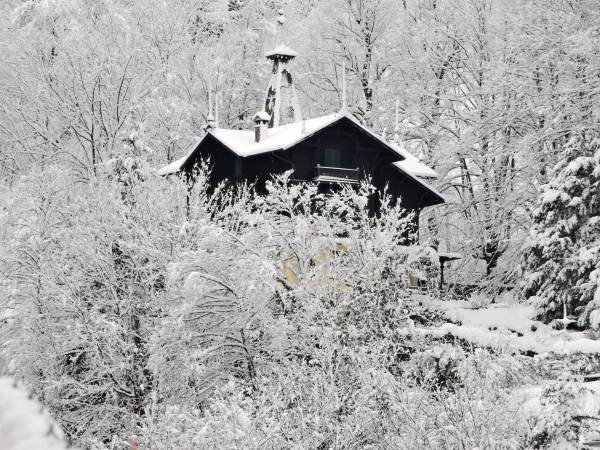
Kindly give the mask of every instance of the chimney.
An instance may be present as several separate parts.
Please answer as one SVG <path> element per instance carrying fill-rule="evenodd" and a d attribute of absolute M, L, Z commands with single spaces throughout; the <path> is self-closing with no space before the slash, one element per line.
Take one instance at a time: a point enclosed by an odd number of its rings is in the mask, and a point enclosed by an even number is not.
<path fill-rule="evenodd" d="M 266 138 L 267 136 L 269 124 L 271 117 L 269 114 L 264 111 L 259 111 L 254 115 L 253 119 L 255 126 L 255 142 L 260 142 Z"/>

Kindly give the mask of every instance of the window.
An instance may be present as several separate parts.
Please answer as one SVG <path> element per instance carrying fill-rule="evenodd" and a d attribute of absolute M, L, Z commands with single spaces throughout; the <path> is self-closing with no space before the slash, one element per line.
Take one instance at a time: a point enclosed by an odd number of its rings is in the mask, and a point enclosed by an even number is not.
<path fill-rule="evenodd" d="M 324 165 L 327 167 L 341 167 L 341 153 L 339 149 L 335 148 L 326 148 L 324 152 Z"/>

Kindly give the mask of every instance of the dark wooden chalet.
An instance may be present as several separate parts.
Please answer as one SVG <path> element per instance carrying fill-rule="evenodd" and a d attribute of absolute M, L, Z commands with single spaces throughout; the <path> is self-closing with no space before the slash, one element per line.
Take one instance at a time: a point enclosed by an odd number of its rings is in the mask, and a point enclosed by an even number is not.
<path fill-rule="evenodd" d="M 288 65 L 296 53 L 282 45 L 266 55 L 273 63 L 273 70 L 265 102 L 265 109 L 254 116 L 254 130 L 239 130 L 219 128 L 211 115 L 204 135 L 187 155 L 163 168 L 160 173 L 164 175 L 179 173 L 191 175 L 201 160 L 210 160 L 212 181 L 216 183 L 226 180 L 232 183 L 245 182 L 255 183 L 259 191 L 264 188 L 265 182 L 273 175 L 292 170 L 292 179 L 299 182 L 317 182 L 326 190 L 342 184 L 356 184 L 370 176 L 373 185 L 380 189 L 387 187 L 389 194 L 400 200 L 403 208 L 416 212 L 417 221 L 420 209 L 443 203 L 443 197 L 426 182 L 424 178 L 434 178 L 437 174 L 405 150 L 397 138 L 390 142 L 365 127 L 344 108 L 338 113 L 312 119 L 302 119 L 296 98 L 294 84 Z M 374 201 L 374 213 L 377 207 Z"/>

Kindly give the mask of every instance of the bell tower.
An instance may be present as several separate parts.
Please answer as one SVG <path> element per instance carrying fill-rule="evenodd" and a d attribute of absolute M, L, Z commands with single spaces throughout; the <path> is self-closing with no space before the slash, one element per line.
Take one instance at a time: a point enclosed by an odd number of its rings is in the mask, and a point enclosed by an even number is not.
<path fill-rule="evenodd" d="M 289 123 L 301 121 L 302 117 L 297 96 L 293 77 L 289 68 L 289 63 L 297 56 L 297 52 L 282 44 L 274 49 L 266 53 L 266 58 L 272 62 L 272 69 L 264 105 L 264 110 L 270 117 L 269 128 L 275 127 Z"/>

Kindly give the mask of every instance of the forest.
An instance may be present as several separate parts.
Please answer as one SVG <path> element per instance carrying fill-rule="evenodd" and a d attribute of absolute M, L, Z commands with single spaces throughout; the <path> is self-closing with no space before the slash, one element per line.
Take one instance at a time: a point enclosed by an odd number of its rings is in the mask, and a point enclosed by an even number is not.
<path fill-rule="evenodd" d="M 2 0 L 0 10 L 0 448 L 159 449 L 586 449 L 600 446 L 600 54 L 600 4 L 595 0 Z M 344 104 L 355 119 L 385 140 L 399 135 L 406 149 L 440 176 L 429 182 L 446 202 L 422 211 L 418 242 L 406 239 L 410 220 L 400 204 L 383 195 L 378 215 L 366 209 L 375 188 L 366 182 L 324 194 L 315 183 L 291 183 L 291 173 L 274 174 L 262 193 L 251 184 L 210 186 L 210 162 L 200 168 L 192 185 L 182 177 L 161 175 L 160 169 L 187 155 L 216 111 L 222 128 L 253 130 L 253 115 L 262 109 L 271 68 L 264 53 L 284 42 L 298 53 L 293 63 L 298 100 L 306 119 L 333 113 Z M 26 445 L 30 425 L 18 405 L 28 397 L 40 403 L 58 437 L 51 444 Z M 460 255 L 444 267 L 445 283 L 440 283 L 440 253 Z M 11 430 L 22 440 L 11 447 Z"/>

